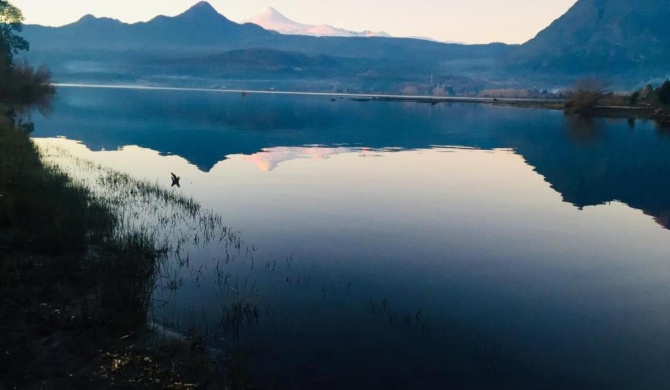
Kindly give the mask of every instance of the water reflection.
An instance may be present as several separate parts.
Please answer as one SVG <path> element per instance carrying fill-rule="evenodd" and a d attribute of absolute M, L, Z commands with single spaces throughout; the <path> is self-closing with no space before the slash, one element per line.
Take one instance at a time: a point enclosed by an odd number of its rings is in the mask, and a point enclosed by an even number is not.
<path fill-rule="evenodd" d="M 327 148 L 316 146 L 310 147 L 282 147 L 265 149 L 262 151 L 245 157 L 245 160 L 254 163 L 261 171 L 272 171 L 281 163 L 293 160 L 306 158 L 309 159 L 326 159 L 332 156 L 344 153 L 352 152 L 354 148 Z"/>
<path fill-rule="evenodd" d="M 670 171 L 670 139 L 663 136 L 666 132 L 645 121 L 637 122 L 635 132 L 629 132 L 630 121 L 609 122 L 599 119 L 565 118 L 560 112 L 455 104 L 433 106 L 413 103 L 372 102 L 362 103 L 342 99 L 332 102 L 326 97 L 249 96 L 243 99 L 237 95 L 179 92 L 80 89 L 74 90 L 62 89 L 58 97 L 56 114 L 47 120 L 39 120 L 36 137 L 65 136 L 82 142 L 93 150 L 116 150 L 127 145 L 136 145 L 170 155 L 181 156 L 206 173 L 230 156 L 245 155 L 265 169 L 273 169 L 279 162 L 312 152 L 331 153 L 323 150 L 336 147 L 413 150 L 442 145 L 484 149 L 512 149 L 524 157 L 569 202 L 580 208 L 619 200 L 656 218 L 670 209 L 670 199 L 664 196 L 670 184 L 664 179 Z M 321 145 L 318 150 L 307 145 Z"/>
<path fill-rule="evenodd" d="M 569 139 L 576 145 L 586 145 L 590 143 L 597 143 L 602 140 L 604 128 L 603 129 L 602 120 L 591 118 L 593 117 L 569 116 L 566 121 L 566 133 Z"/>
<path fill-rule="evenodd" d="M 670 269 L 668 265 L 668 232 L 638 210 L 643 210 L 667 226 L 668 142 L 648 123 L 638 122 L 632 132 L 626 122 L 596 122 L 575 128 L 558 112 L 467 105 L 426 105 L 318 100 L 311 98 L 158 94 L 85 91 L 98 97 L 89 109 L 69 107 L 68 100 L 86 98 L 66 90 L 52 119 L 38 124 L 37 136 L 64 135 L 84 142 L 48 139 L 84 156 L 169 185 L 169 171 L 182 176 L 182 191 L 195 196 L 204 206 L 218 211 L 226 224 L 241 230 L 251 249 L 238 261 L 222 262 L 217 245 L 188 249 L 188 261 L 176 269 L 180 288 L 157 291 L 156 298 L 170 303 L 155 310 L 154 317 L 183 330 L 197 323 L 225 347 L 231 346 L 266 388 L 516 388 L 658 388 L 670 381 L 665 365 L 670 357 Z"/>

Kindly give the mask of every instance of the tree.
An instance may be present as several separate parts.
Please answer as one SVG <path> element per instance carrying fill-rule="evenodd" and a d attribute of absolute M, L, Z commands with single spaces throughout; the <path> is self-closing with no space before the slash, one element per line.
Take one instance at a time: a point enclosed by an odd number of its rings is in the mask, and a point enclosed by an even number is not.
<path fill-rule="evenodd" d="M 44 113 L 49 113 L 51 100 L 56 91 L 51 82 L 51 73 L 47 67 L 43 66 L 36 69 L 24 61 L 15 61 L 15 57 L 19 52 L 30 49 L 27 41 L 18 35 L 22 30 L 23 14 L 19 9 L 6 0 L 0 0 L 0 121 L 5 117 L 17 125 L 27 129 L 32 128 L 24 120 L 29 117 L 29 113 L 35 108 Z"/>
<path fill-rule="evenodd" d="M 637 104 L 640 98 L 641 93 L 639 90 L 634 92 L 628 97 L 628 103 L 632 105 L 633 105 Z"/>
<path fill-rule="evenodd" d="M 658 94 L 658 98 L 660 103 L 666 105 L 670 104 L 670 80 L 666 80 L 663 85 L 659 88 Z"/>
<path fill-rule="evenodd" d="M 0 0 L 0 64 L 5 68 L 9 68 L 12 66 L 14 57 L 18 53 L 29 49 L 29 43 L 24 39 L 18 35 L 23 29 L 22 23 L 24 19 L 21 10 L 16 7 L 6 0 Z"/>

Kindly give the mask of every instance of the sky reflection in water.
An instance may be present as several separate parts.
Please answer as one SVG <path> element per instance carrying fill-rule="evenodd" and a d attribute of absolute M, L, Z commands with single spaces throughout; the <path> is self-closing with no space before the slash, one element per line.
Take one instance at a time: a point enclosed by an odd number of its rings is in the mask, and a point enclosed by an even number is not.
<path fill-rule="evenodd" d="M 315 98 L 81 90 L 63 90 L 52 118 L 38 121 L 35 137 L 100 163 L 168 186 L 170 171 L 182 176 L 182 191 L 221 214 L 228 225 L 240 230 L 246 243 L 257 248 L 252 258 L 225 266 L 230 282 L 223 290 L 215 281 L 218 268 L 211 262 L 217 248 L 193 249 L 193 260 L 179 291 L 171 293 L 170 315 L 202 313 L 212 330 L 221 324 L 223 296 L 231 290 L 246 291 L 244 302 L 259 308 L 259 319 L 234 341 L 253 350 L 251 364 L 261 377 L 285 387 L 350 388 L 483 388 L 657 387 L 670 383 L 665 369 L 670 359 L 670 273 L 667 224 L 670 139 L 645 122 L 632 129 L 625 122 L 572 123 L 557 112 L 474 105 L 428 105 L 319 99 Z"/>

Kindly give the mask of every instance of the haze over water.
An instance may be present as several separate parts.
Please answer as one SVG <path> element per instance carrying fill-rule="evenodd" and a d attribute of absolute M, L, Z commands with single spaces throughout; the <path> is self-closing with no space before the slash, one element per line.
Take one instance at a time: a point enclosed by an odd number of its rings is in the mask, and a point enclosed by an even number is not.
<path fill-rule="evenodd" d="M 221 268 L 234 281 L 225 288 L 249 291 L 244 302 L 256 306 L 261 316 L 234 337 L 223 333 L 211 343 L 222 349 L 238 346 L 258 381 L 283 388 L 662 388 L 670 383 L 670 275 L 670 196 L 670 137 L 651 123 L 597 120 L 586 122 L 565 118 L 561 112 L 468 104 L 426 104 L 387 102 L 362 102 L 324 97 L 225 94 L 200 92 L 81 89 L 61 88 L 52 117 L 36 119 L 35 137 L 40 144 L 62 145 L 76 155 L 169 187 L 171 171 L 181 176 L 182 192 L 222 215 L 226 225 L 241 231 L 244 241 L 255 249 L 250 259 L 228 264 L 212 263 L 219 247 L 193 248 L 190 266 L 179 270 L 183 284 L 175 292 L 156 291 L 155 298 L 172 302 L 151 315 L 157 320 L 169 318 L 178 331 L 186 331 L 190 320 L 216 330 L 222 323 Z"/>

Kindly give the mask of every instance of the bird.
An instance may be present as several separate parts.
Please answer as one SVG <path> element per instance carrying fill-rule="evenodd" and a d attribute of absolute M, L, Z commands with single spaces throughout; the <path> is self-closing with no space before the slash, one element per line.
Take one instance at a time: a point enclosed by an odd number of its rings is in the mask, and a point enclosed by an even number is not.
<path fill-rule="evenodd" d="M 173 187 L 176 185 L 179 189 L 180 187 L 180 177 L 175 175 L 174 173 L 171 173 L 172 183 L 171 187 Z"/>

